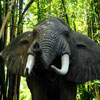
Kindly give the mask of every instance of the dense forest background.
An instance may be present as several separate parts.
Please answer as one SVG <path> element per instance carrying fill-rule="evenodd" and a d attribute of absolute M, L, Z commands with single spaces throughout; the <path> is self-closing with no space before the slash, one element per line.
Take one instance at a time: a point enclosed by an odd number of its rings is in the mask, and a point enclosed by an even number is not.
<path fill-rule="evenodd" d="M 3 26 L 4 28 L 2 32 L 1 30 L 0 37 L 0 51 L 5 47 L 16 37 L 26 31 L 33 30 L 34 26 L 40 21 L 45 18 L 53 16 L 53 17 L 57 17 L 62 19 L 66 21 L 65 22 L 69 24 L 72 29 L 81 33 L 91 38 L 92 39 L 100 46 L 100 0 L 0 0 L 0 30 Z M 31 100 L 31 95 L 29 90 L 26 84 L 26 79 L 17 75 L 11 74 L 6 68 L 1 58 L 0 59 L 0 100 Z M 100 100 L 100 81 L 98 80 L 96 80 L 92 82 L 90 81 L 83 85 L 79 85 L 77 91 L 77 100 Z M 6 21 L 7 18 L 7 23 Z M 2 33 L 2 38 L 1 36 Z M 5 21 L 5 25 L 4 23 Z"/>

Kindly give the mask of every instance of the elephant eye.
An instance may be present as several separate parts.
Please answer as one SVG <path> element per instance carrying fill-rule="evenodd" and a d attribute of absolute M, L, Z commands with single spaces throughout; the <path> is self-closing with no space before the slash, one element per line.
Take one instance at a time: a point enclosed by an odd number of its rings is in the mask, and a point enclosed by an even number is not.
<path fill-rule="evenodd" d="M 69 34 L 69 32 L 67 31 L 63 31 L 64 36 L 68 38 L 70 37 Z"/>
<path fill-rule="evenodd" d="M 85 48 L 86 46 L 86 44 L 82 43 L 77 43 L 77 47 L 80 48 Z"/>
<path fill-rule="evenodd" d="M 24 40 L 20 42 L 20 45 L 25 45 L 29 44 L 29 41 L 28 40 Z"/>

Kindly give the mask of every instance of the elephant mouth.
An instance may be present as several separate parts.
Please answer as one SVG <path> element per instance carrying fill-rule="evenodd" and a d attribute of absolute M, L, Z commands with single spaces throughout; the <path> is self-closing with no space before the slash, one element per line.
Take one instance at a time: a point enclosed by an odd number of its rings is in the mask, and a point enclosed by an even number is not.
<path fill-rule="evenodd" d="M 61 58 L 61 67 L 59 68 L 56 66 L 52 64 L 50 64 L 49 69 L 55 72 L 56 74 L 61 75 L 66 75 L 69 69 L 69 55 L 68 54 L 64 54 Z M 24 71 L 24 75 L 30 75 L 33 68 L 34 68 L 35 64 L 35 56 L 33 55 L 29 55 L 27 61 L 26 66 Z"/>

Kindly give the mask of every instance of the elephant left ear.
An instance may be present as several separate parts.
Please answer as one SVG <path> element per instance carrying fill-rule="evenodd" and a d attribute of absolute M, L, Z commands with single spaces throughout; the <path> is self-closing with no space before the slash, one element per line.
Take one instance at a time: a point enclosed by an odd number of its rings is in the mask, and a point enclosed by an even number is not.
<path fill-rule="evenodd" d="M 92 80 L 99 79 L 100 77 L 100 47 L 96 45 L 96 43 L 92 41 L 92 40 L 85 36 L 81 34 L 75 34 L 75 37 L 74 35 L 76 42 L 77 55 L 78 56 L 74 57 L 74 62 L 75 60 L 74 64 L 70 64 L 70 68 L 68 73 L 67 75 L 67 79 L 78 83 L 82 83 Z"/>
<path fill-rule="evenodd" d="M 16 73 L 22 75 L 24 75 L 24 70 L 27 59 L 28 54 L 27 53 L 28 49 L 32 43 L 33 39 L 33 32 L 31 31 L 27 32 L 26 32 L 20 35 L 16 38 L 6 47 L 5 48 L 1 53 L 2 56 L 7 66 L 8 70 L 12 73 Z"/>

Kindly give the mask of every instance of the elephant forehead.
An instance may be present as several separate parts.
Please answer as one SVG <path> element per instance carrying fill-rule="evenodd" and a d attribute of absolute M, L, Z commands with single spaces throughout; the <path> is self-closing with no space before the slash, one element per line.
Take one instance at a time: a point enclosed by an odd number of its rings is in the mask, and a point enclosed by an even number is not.
<path fill-rule="evenodd" d="M 41 24 L 36 25 L 36 29 L 40 30 L 39 31 L 39 32 L 44 33 L 45 32 L 47 34 L 51 33 L 50 32 L 54 34 L 56 33 L 59 34 L 66 30 L 66 29 L 61 22 L 57 21 L 56 22 L 52 20 L 49 20 L 49 19 L 45 21 L 40 23 Z"/>
<path fill-rule="evenodd" d="M 46 29 L 52 27 L 56 26 L 55 25 L 55 23 L 51 21 L 47 21 L 46 23 L 41 25 L 42 30 L 43 29 Z"/>
<path fill-rule="evenodd" d="M 42 34 L 41 32 L 40 37 L 41 38 L 48 39 L 46 38 L 50 39 L 48 38 L 55 39 L 58 37 L 58 36 L 56 31 L 49 30 L 45 30 L 42 32 L 41 30 Z"/>
<path fill-rule="evenodd" d="M 39 27 L 44 28 L 52 26 L 55 26 L 56 23 L 53 21 L 49 19 L 45 19 L 47 20 L 42 21 L 35 26 Z"/>

